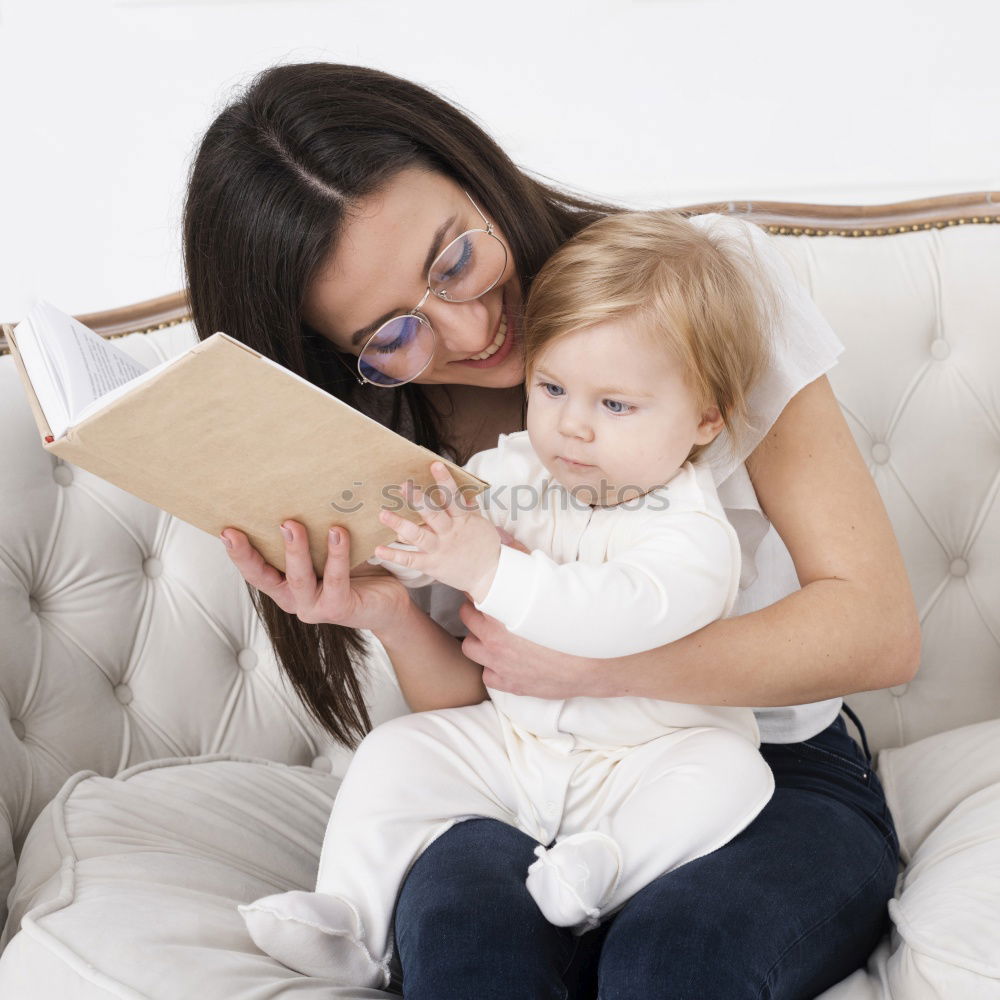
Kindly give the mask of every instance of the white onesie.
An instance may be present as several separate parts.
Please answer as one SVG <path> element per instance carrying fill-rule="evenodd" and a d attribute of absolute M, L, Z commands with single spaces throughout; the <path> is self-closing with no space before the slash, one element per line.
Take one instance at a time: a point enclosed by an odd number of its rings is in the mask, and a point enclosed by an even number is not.
<path fill-rule="evenodd" d="M 514 825 L 538 841 L 537 860 L 526 872 L 527 888 L 548 920 L 582 934 L 660 875 L 723 846 L 749 824 L 772 796 L 773 774 L 760 755 L 758 726 L 750 708 L 699 706 L 634 697 L 549 700 L 490 690 L 490 699 L 476 706 L 405 715 L 379 726 L 361 742 L 338 794 L 326 832 L 315 893 L 286 892 L 240 908 L 257 945 L 290 967 L 352 986 L 385 987 L 392 953 L 392 915 L 398 889 L 413 863 L 431 842 L 460 820 L 487 816 Z M 740 543 L 721 506 L 709 467 L 686 463 L 667 485 L 615 508 L 590 508 L 552 479 L 522 432 L 501 437 L 497 447 L 475 455 L 465 468 L 492 485 L 479 504 L 485 515 L 532 550 L 530 555 L 504 546 L 493 585 L 477 607 L 525 638 L 569 653 L 607 658 L 659 647 L 732 612 L 740 579 Z M 427 577 L 383 562 L 411 587 L 425 586 Z"/>
<path fill-rule="evenodd" d="M 531 446 L 527 431 L 500 436 L 497 447 L 475 454 L 464 468 L 491 485 L 478 499 L 481 512 L 531 550 L 530 555 L 504 545 L 492 586 L 477 608 L 500 621 L 513 633 L 550 648 L 575 655 L 600 658 L 622 656 L 662 646 L 731 613 L 738 592 L 741 562 L 739 539 L 725 515 L 708 467 L 686 462 L 667 485 L 619 506 L 596 509 L 577 499 L 548 473 Z M 514 727 L 539 737 L 560 738 L 567 748 L 638 745 L 679 726 L 714 725 L 730 728 L 759 745 L 756 722 L 750 709 L 717 708 L 632 697 L 605 699 L 578 697 L 555 701 L 489 690 L 490 697 Z M 412 589 L 434 583 L 428 576 L 373 558 L 369 562 L 387 567 Z"/>

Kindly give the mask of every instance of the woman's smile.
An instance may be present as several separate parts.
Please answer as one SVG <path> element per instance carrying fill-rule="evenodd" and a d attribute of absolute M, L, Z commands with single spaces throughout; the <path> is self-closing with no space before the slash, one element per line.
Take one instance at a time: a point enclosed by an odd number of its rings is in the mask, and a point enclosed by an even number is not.
<path fill-rule="evenodd" d="M 516 339 L 514 331 L 514 325 L 510 322 L 506 310 L 506 303 L 504 299 L 501 310 L 500 318 L 496 334 L 488 347 L 482 352 L 471 357 L 450 363 L 481 369 L 495 367 L 503 362 L 509 354 Z"/>

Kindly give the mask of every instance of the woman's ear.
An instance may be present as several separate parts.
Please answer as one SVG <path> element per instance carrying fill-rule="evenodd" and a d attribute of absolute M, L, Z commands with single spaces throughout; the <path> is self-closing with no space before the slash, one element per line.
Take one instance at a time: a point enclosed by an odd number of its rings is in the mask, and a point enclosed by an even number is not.
<path fill-rule="evenodd" d="M 720 433 L 724 426 L 724 420 L 718 408 L 713 405 L 702 411 L 701 419 L 696 432 L 695 443 L 701 445 L 707 445 Z"/>

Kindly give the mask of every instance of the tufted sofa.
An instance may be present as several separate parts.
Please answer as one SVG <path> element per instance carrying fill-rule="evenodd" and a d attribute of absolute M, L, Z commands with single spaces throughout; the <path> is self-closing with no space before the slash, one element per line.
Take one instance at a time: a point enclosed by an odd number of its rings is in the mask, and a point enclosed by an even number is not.
<path fill-rule="evenodd" d="M 235 998 L 384 996 L 337 989 L 296 976 L 254 949 L 235 904 L 293 887 L 312 887 L 325 819 L 350 755 L 323 738 L 283 680 L 242 581 L 225 556 L 220 542 L 43 451 L 10 357 L 0 357 L 0 919 L 0 997 L 9 1000 L 61 998 Z M 847 346 L 830 379 L 900 538 L 923 624 L 923 666 L 911 684 L 848 698 L 864 723 L 899 828 L 903 857 L 888 933 L 865 968 L 823 994 L 825 1000 L 1000 998 L 1000 411 L 1000 211 L 989 194 L 866 208 L 734 204 L 696 207 L 746 215 L 765 226 Z M 183 350 L 195 338 L 179 296 L 84 319 L 148 365 Z M 365 688 L 376 722 L 407 711 L 385 653 L 372 638 Z"/>

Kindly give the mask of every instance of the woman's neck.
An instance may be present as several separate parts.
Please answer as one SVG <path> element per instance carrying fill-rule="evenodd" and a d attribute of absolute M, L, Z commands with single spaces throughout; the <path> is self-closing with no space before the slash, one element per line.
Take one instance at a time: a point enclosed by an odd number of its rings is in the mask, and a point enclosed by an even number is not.
<path fill-rule="evenodd" d="M 524 428 L 524 390 L 522 384 L 504 390 L 464 385 L 434 385 L 423 387 L 427 397 L 439 412 L 442 428 L 448 443 L 454 447 L 463 462 L 474 453 L 495 447 L 500 434 L 517 432 Z"/>

